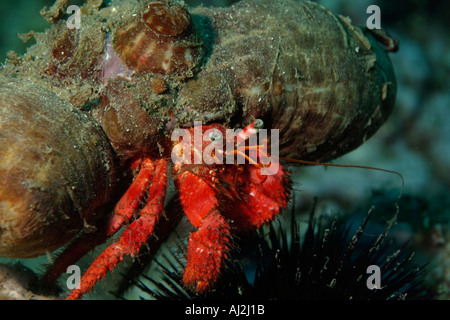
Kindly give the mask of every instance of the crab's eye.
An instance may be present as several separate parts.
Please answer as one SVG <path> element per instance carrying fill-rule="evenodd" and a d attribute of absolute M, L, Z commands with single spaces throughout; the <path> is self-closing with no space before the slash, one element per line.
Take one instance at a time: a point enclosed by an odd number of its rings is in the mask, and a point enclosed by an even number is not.
<path fill-rule="evenodd" d="M 222 135 L 218 132 L 214 131 L 209 133 L 209 137 L 210 141 L 216 144 L 220 144 L 221 143 Z"/>
<path fill-rule="evenodd" d="M 256 129 L 262 129 L 264 125 L 264 124 L 263 120 L 259 119 L 258 118 L 255 122 L 254 127 Z"/>

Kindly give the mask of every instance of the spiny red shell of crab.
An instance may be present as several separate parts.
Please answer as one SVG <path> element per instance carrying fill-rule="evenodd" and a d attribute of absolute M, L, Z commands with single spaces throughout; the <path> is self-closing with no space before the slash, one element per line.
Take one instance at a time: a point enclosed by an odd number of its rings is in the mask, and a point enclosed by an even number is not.
<path fill-rule="evenodd" d="M 237 179 L 240 186 L 237 191 L 239 197 L 235 199 L 230 210 L 227 211 L 226 216 L 231 220 L 242 230 L 248 230 L 257 228 L 273 219 L 282 209 L 287 207 L 291 183 L 288 177 L 288 174 L 279 163 L 279 169 L 275 175 L 260 176 L 258 167 L 252 166 L 247 166 L 245 171 L 240 174 Z"/>
<path fill-rule="evenodd" d="M 215 190 L 210 186 L 206 180 L 200 178 L 197 174 L 206 175 L 206 171 L 210 171 L 206 167 L 198 166 L 195 174 L 189 172 L 185 172 L 180 175 L 176 181 L 180 194 L 181 201 L 183 208 L 191 223 L 197 228 L 201 226 L 205 217 L 219 207 L 219 201 Z"/>
<path fill-rule="evenodd" d="M 190 235 L 187 257 L 187 263 L 183 277 L 183 281 L 187 286 L 192 287 L 198 293 L 203 293 L 209 290 L 217 280 L 223 267 L 224 259 L 226 259 L 229 245 L 230 227 L 227 221 L 221 215 L 216 212 L 208 216 L 202 223 L 202 227 L 197 231 Z"/>

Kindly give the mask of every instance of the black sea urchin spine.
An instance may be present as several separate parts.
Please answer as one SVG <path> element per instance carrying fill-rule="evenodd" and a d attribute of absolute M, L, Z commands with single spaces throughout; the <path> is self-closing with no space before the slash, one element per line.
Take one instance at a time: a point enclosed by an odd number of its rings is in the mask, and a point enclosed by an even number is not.
<path fill-rule="evenodd" d="M 144 275 L 134 283 L 142 292 L 141 298 L 145 299 L 147 295 L 157 299 L 261 299 L 265 300 L 302 299 L 386 300 L 399 299 L 430 299 L 436 294 L 428 290 L 420 279 L 426 265 L 418 267 L 412 262 L 413 253 L 407 248 L 407 244 L 397 247 L 393 240 L 388 239 L 388 232 L 396 220 L 396 212 L 381 234 L 367 235 L 370 228 L 371 209 L 357 230 L 352 234 L 350 223 L 336 219 L 326 222 L 323 217 L 315 219 L 312 212 L 305 232 L 301 234 L 300 223 L 292 211 L 292 220 L 285 222 L 280 219 L 250 235 L 237 241 L 247 244 L 239 252 L 235 252 L 225 269 L 214 291 L 199 297 L 183 287 L 181 280 L 181 273 L 183 269 L 183 259 L 176 258 L 172 249 L 167 249 L 158 265 L 159 276 L 153 272 L 151 276 Z M 380 288 L 369 290 L 368 280 L 371 275 L 368 271 L 368 266 L 377 266 L 380 271 Z M 251 245 L 251 249 L 245 249 Z"/>

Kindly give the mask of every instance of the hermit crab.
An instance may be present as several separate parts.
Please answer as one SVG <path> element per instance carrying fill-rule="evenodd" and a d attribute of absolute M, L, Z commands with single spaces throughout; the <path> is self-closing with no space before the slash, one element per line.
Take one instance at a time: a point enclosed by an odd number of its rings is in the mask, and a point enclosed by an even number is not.
<path fill-rule="evenodd" d="M 396 42 L 382 31 L 373 32 L 353 26 L 348 18 L 336 15 L 316 3 L 287 0 L 243 0 L 228 8 L 188 8 L 184 3 L 171 0 L 125 1 L 114 0 L 107 4 L 89 0 L 81 9 L 81 29 L 68 28 L 64 14 L 67 1 L 57 1 L 52 8 L 43 10 L 42 14 L 53 26 L 45 32 L 28 34 L 37 41 L 23 57 L 11 52 L 0 72 L 0 256 L 23 258 L 36 257 L 67 245 L 44 277 L 51 283 L 69 266 L 104 241 L 112 242 L 97 258 L 82 277 L 79 289 L 74 289 L 68 298 L 76 299 L 89 292 L 98 281 L 127 255 L 136 255 L 152 233 L 163 212 L 168 179 L 174 180 L 184 212 L 197 230 L 190 235 L 184 283 L 198 293 L 212 290 L 227 257 L 235 234 L 257 228 L 271 220 L 287 206 L 291 184 L 288 172 L 279 161 L 286 158 L 325 162 L 354 149 L 372 135 L 387 119 L 394 105 L 396 90 L 395 77 L 387 53 L 396 49 Z M 121 228 L 125 229 L 118 240 L 111 239 Z M 262 135 L 268 129 L 277 135 Z"/>

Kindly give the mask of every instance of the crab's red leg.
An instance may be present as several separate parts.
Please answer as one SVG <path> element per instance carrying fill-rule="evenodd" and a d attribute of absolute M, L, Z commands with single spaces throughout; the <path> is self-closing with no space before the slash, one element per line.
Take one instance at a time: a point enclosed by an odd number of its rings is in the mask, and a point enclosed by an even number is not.
<path fill-rule="evenodd" d="M 219 202 L 216 196 L 217 190 L 209 183 L 192 172 L 184 171 L 177 179 L 178 188 L 180 193 L 180 198 L 184 211 L 193 225 L 199 228 L 198 231 L 194 232 L 190 235 L 187 258 L 187 263 L 183 277 L 184 283 L 200 294 L 211 288 L 218 278 L 225 258 L 227 257 L 228 245 L 230 233 L 230 227 L 226 220 L 222 217 L 218 210 Z"/>
<path fill-rule="evenodd" d="M 187 257 L 187 263 L 183 277 L 183 282 L 188 286 L 193 288 L 198 293 L 208 292 L 217 280 L 227 255 L 230 232 L 230 226 L 224 218 L 217 210 L 206 216 L 198 230 L 190 235 Z"/>
<path fill-rule="evenodd" d="M 115 206 L 114 215 L 109 221 L 106 233 L 106 237 L 115 233 L 122 227 L 122 225 L 131 219 L 133 215 L 137 210 L 142 200 L 151 181 L 155 169 L 152 160 L 146 157 L 141 164 L 140 170 L 133 182 L 119 201 Z"/>
<path fill-rule="evenodd" d="M 50 269 L 46 273 L 43 278 L 46 285 L 52 285 L 61 274 L 66 271 L 68 265 L 73 264 L 98 245 L 104 242 L 106 238 L 115 233 L 120 229 L 125 222 L 129 221 L 138 208 L 149 186 L 154 170 L 154 165 L 151 159 L 147 158 L 141 162 L 140 170 L 131 185 L 116 205 L 114 211 L 114 215 L 107 223 L 106 228 L 97 232 L 83 234 L 70 244 L 57 258 Z M 135 167 L 139 163 L 134 163 Z"/>
<path fill-rule="evenodd" d="M 240 197 L 236 199 L 233 205 L 229 211 L 225 213 L 226 217 L 234 221 L 240 230 L 247 230 L 257 228 L 273 219 L 282 209 L 287 207 L 291 185 L 288 172 L 284 170 L 280 163 L 279 170 L 273 175 L 260 175 L 260 168 L 252 165 L 245 166 L 245 173 L 239 176 L 239 191 Z"/>
<path fill-rule="evenodd" d="M 149 235 L 153 233 L 156 224 L 160 217 L 163 210 L 167 184 L 167 173 L 166 175 L 167 164 L 165 160 L 160 160 L 156 162 L 149 191 L 148 201 L 144 208 L 140 211 L 140 217 L 130 224 L 121 236 L 119 240 L 106 248 L 103 252 L 91 265 L 81 279 L 79 289 L 74 289 L 68 297 L 69 300 L 78 299 L 84 294 L 90 291 L 99 280 L 105 275 L 108 270 L 112 270 L 123 258 L 126 254 L 133 256 L 138 253 L 142 245 L 146 242 Z"/>
<path fill-rule="evenodd" d="M 289 173 L 278 163 L 278 170 L 271 175 L 262 175 L 261 170 L 265 165 L 255 161 L 256 157 L 247 156 L 244 151 L 253 151 L 257 153 L 259 157 L 268 158 L 268 154 L 267 145 L 253 145 L 247 146 L 241 143 L 257 133 L 262 124 L 262 120 L 256 120 L 242 130 L 236 138 L 237 148 L 233 153 L 240 154 L 246 158 L 250 164 L 243 166 L 244 170 L 235 178 L 235 171 L 225 172 L 226 177 L 235 183 L 230 183 L 228 187 L 232 193 L 238 195 L 235 200 L 229 211 L 224 213 L 227 218 L 234 221 L 235 225 L 241 230 L 258 228 L 263 224 L 273 219 L 281 210 L 287 206 L 291 184 L 289 177 Z"/>

